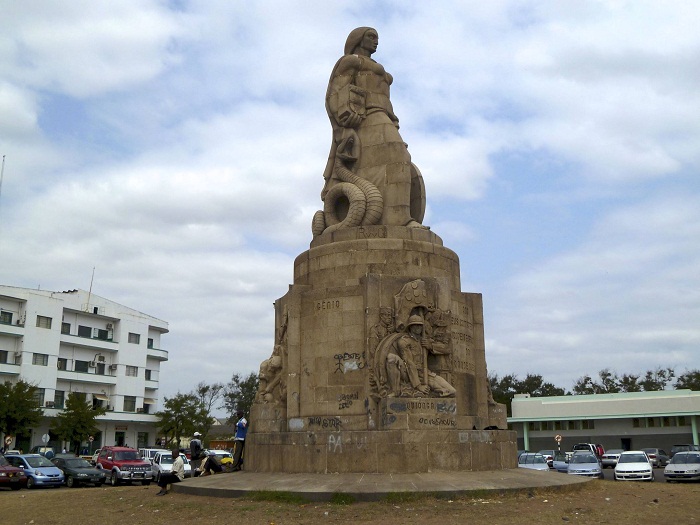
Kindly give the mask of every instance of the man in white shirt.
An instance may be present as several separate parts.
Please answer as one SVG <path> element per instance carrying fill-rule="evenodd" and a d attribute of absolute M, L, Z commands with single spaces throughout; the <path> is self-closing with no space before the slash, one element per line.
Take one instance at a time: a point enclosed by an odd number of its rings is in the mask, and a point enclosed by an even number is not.
<path fill-rule="evenodd" d="M 184 480 L 184 462 L 180 454 L 179 448 L 173 447 L 171 454 L 174 459 L 171 472 L 161 474 L 158 484 L 161 489 L 156 495 L 159 496 L 168 494 L 170 485 L 173 483 L 177 483 Z"/>

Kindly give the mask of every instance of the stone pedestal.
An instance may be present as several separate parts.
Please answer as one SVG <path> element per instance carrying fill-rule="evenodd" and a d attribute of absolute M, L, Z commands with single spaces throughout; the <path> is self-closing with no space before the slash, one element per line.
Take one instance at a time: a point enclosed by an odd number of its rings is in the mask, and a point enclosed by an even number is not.
<path fill-rule="evenodd" d="M 433 470 L 489 470 L 516 467 L 516 434 L 506 430 L 505 407 L 492 401 L 488 387 L 485 359 L 481 294 L 461 292 L 458 255 L 443 246 L 441 238 L 426 229 L 394 226 L 362 226 L 341 229 L 315 237 L 310 249 L 295 259 L 293 284 L 286 295 L 276 301 L 275 351 L 261 366 L 261 388 L 250 415 L 251 424 L 246 445 L 246 470 L 272 472 L 425 472 Z M 415 360 L 419 378 L 437 377 L 440 385 L 422 392 L 410 383 L 409 360 L 404 348 L 410 341 L 425 353 Z M 423 331 L 421 337 L 410 340 L 409 320 L 419 319 Z M 401 381 L 390 382 L 392 370 Z"/>

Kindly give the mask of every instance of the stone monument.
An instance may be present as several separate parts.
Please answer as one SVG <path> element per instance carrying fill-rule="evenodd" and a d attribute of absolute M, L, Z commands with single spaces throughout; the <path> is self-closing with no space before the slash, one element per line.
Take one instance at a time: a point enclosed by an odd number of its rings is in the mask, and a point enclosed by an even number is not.
<path fill-rule="evenodd" d="M 423 222 L 426 200 L 423 179 L 399 133 L 398 121 L 390 100 L 391 75 L 370 56 L 377 50 L 378 35 L 375 29 L 364 27 L 353 30 L 346 40 L 345 51 L 332 70 L 326 96 L 326 107 L 332 127 L 332 142 L 321 195 L 324 207 L 313 216 L 311 248 L 297 257 L 294 264 L 294 282 L 287 293 L 275 302 L 275 344 L 271 357 L 260 364 L 260 385 L 251 413 L 246 452 L 245 470 L 263 472 L 317 472 L 415 473 L 443 470 L 492 470 L 516 467 L 516 435 L 507 429 L 505 407 L 492 399 L 487 379 L 481 294 L 461 292 L 459 259 Z"/>

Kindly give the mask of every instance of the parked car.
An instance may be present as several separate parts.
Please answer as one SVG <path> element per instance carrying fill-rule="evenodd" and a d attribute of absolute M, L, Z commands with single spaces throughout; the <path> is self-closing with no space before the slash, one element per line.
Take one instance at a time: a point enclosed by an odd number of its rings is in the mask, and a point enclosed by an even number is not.
<path fill-rule="evenodd" d="M 680 444 L 678 445 L 674 445 L 671 447 L 669 457 L 672 458 L 675 454 L 679 452 L 690 451 L 700 451 L 700 446 L 692 444 Z"/>
<path fill-rule="evenodd" d="M 651 462 L 654 467 L 665 467 L 669 463 L 670 459 L 664 450 L 656 448 L 643 448 L 642 451 L 646 452 Z"/>
<path fill-rule="evenodd" d="M 603 454 L 601 461 L 603 468 L 609 467 L 613 468 L 616 466 L 619 457 L 622 452 L 624 452 L 624 449 L 610 449 Z"/>
<path fill-rule="evenodd" d="M 665 468 L 664 475 L 667 482 L 676 481 L 696 481 L 700 480 L 700 451 L 686 451 L 676 453 Z"/>
<path fill-rule="evenodd" d="M 106 478 L 114 487 L 123 482 L 131 483 L 135 481 L 139 482 L 143 485 L 149 485 L 152 480 L 152 472 L 150 462 L 141 458 L 137 450 L 126 447 L 107 446 L 102 448 L 96 462 L 96 467 L 105 470 Z"/>
<path fill-rule="evenodd" d="M 558 472 L 563 473 L 567 473 L 569 465 L 569 461 L 570 455 L 563 451 L 556 451 L 554 455 L 552 464 L 552 468 Z"/>
<path fill-rule="evenodd" d="M 174 460 L 171 451 L 163 451 L 155 453 L 152 463 L 152 471 L 153 479 L 158 483 L 162 474 L 171 471 Z M 192 475 L 191 465 L 185 454 L 181 453 L 180 456 L 184 462 L 184 471 L 185 477 L 191 477 Z"/>
<path fill-rule="evenodd" d="M 591 452 L 587 451 L 578 451 L 572 455 L 569 461 L 567 472 L 568 474 L 600 478 L 598 479 L 603 479 L 603 468 L 597 456 Z"/>
<path fill-rule="evenodd" d="M 157 453 L 161 452 L 165 452 L 169 453 L 170 451 L 168 449 L 158 448 L 143 448 L 139 449 L 138 448 L 140 456 L 144 459 L 147 460 L 152 464 L 154 458 Z"/>
<path fill-rule="evenodd" d="M 543 471 L 549 471 L 549 466 L 546 461 L 545 457 L 541 454 L 537 453 L 524 453 L 519 456 L 518 461 L 518 468 L 524 468 Z"/>
<path fill-rule="evenodd" d="M 652 465 L 648 457 L 644 451 L 638 450 L 636 451 L 626 451 L 620 454 L 617 465 L 614 470 L 614 481 L 629 480 L 654 481 L 654 474 Z"/>
<path fill-rule="evenodd" d="M 39 454 L 25 454 L 6 457 L 7 461 L 13 466 L 23 469 L 27 478 L 27 488 L 30 489 L 37 487 L 59 487 L 64 484 L 65 478 L 62 472 L 47 458 Z"/>
<path fill-rule="evenodd" d="M 13 490 L 18 490 L 22 487 L 27 485 L 27 478 L 24 469 L 16 467 L 10 464 L 3 454 L 0 454 L 0 487 L 8 487 Z"/>
<path fill-rule="evenodd" d="M 101 451 L 101 447 L 100 449 L 97 449 L 93 454 L 90 460 L 88 460 L 94 467 L 96 464 L 97 459 Z"/>
<path fill-rule="evenodd" d="M 589 451 L 595 455 L 600 458 L 605 452 L 604 448 L 601 444 L 587 443 L 578 443 L 573 446 L 572 449 L 573 452 L 582 451 Z"/>
<path fill-rule="evenodd" d="M 543 455 L 548 464 L 549 468 L 553 468 L 553 459 L 556 451 L 553 449 L 547 449 L 543 450 L 540 450 L 538 453 Z"/>
<path fill-rule="evenodd" d="M 95 486 L 100 487 L 105 481 L 106 475 L 104 470 L 96 468 L 83 458 L 75 457 L 65 457 L 65 455 L 60 455 L 51 461 L 64 473 L 67 487 L 76 487 L 86 483 L 91 483 Z"/>
<path fill-rule="evenodd" d="M 50 459 L 54 457 L 56 453 L 53 447 L 41 446 L 35 446 L 30 450 L 30 454 L 38 454 L 46 457 Z"/>

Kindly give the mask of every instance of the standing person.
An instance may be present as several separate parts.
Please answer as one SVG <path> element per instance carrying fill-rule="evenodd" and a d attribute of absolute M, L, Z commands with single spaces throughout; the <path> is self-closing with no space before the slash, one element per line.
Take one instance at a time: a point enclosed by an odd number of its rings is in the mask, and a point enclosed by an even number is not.
<path fill-rule="evenodd" d="M 160 496 L 168 494 L 170 485 L 173 483 L 177 483 L 184 480 L 184 462 L 180 454 L 179 448 L 173 446 L 171 453 L 174 459 L 171 471 L 163 474 L 161 474 L 158 484 L 161 489 L 156 495 Z"/>
<path fill-rule="evenodd" d="M 203 452 L 203 448 L 201 438 L 201 433 L 194 431 L 193 438 L 190 442 L 190 446 L 191 456 L 190 461 L 192 472 L 192 476 L 195 477 L 198 475 L 198 470 L 200 466 L 202 460 L 204 456 Z"/>
<path fill-rule="evenodd" d="M 236 424 L 236 433 L 234 439 L 233 464 L 232 471 L 240 471 L 242 467 L 242 455 L 245 443 L 248 423 L 244 416 L 244 412 L 240 410 L 236 414 L 239 419 Z"/>

